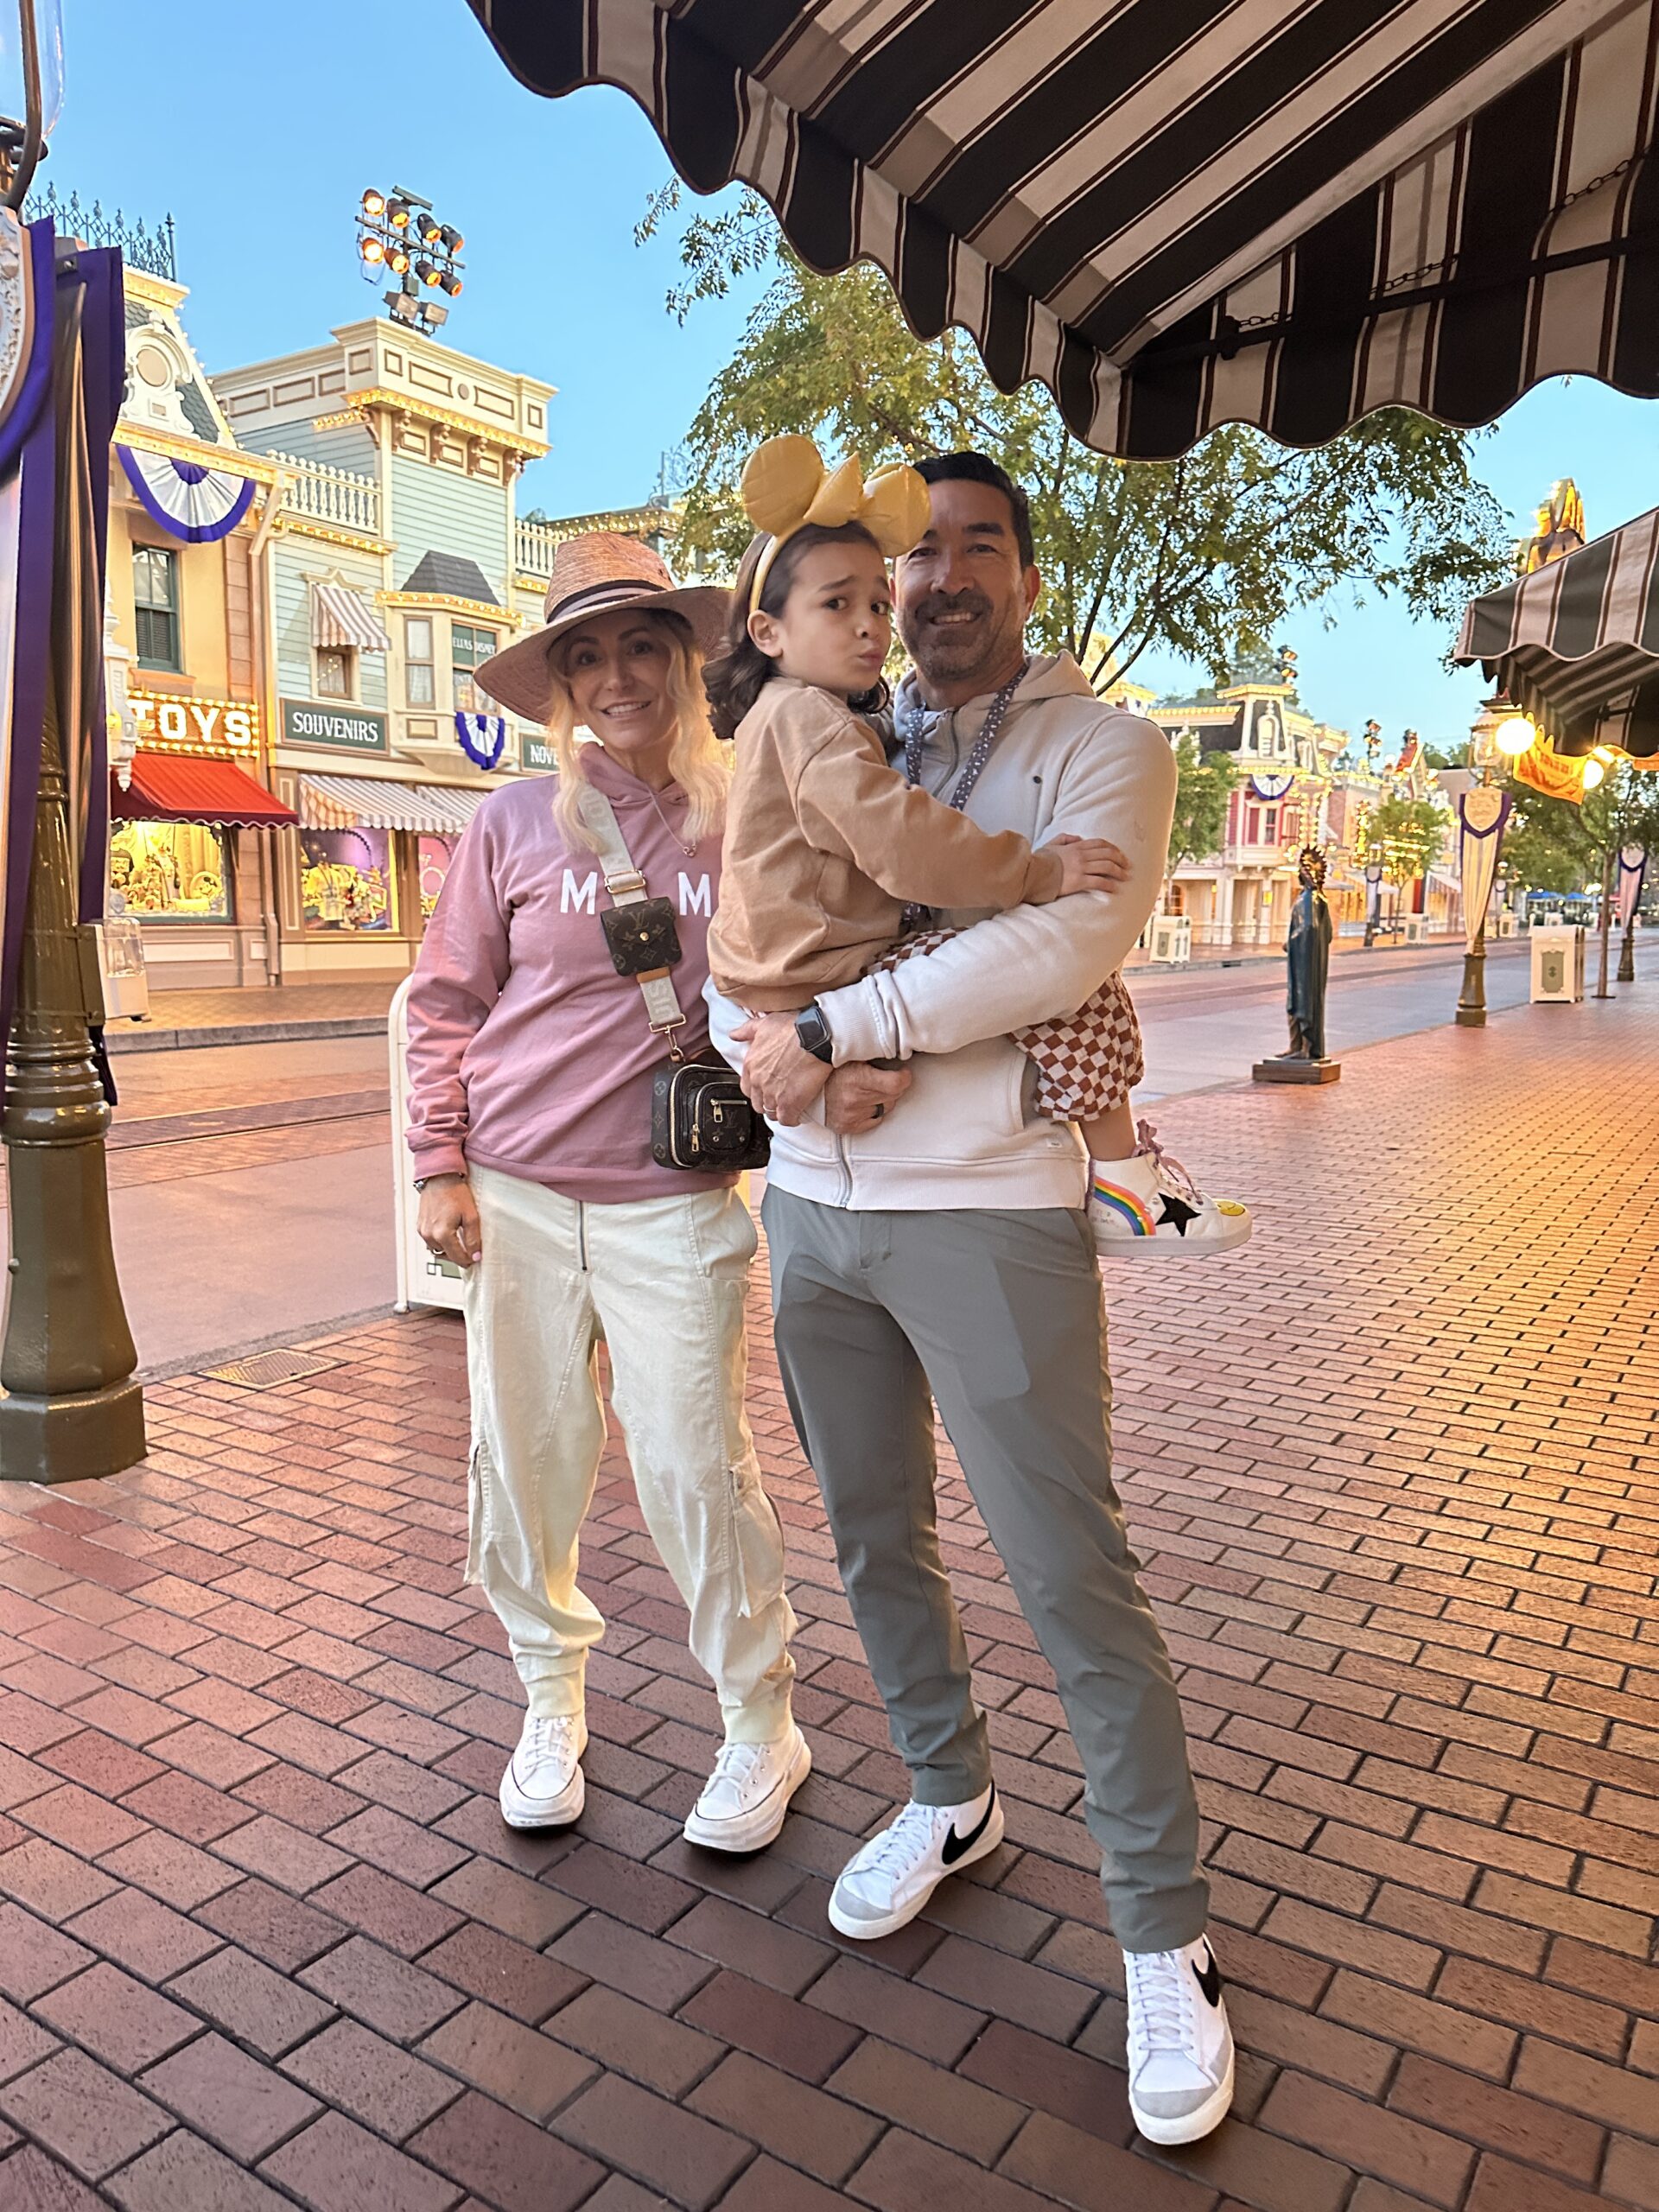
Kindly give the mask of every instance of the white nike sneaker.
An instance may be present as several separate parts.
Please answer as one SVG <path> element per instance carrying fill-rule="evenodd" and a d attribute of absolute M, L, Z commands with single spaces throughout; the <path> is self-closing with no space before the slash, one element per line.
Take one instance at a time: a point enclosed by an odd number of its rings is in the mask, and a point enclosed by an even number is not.
<path fill-rule="evenodd" d="M 791 1721 L 788 1733 L 772 1744 L 727 1743 L 722 1746 L 711 1774 L 683 1829 L 687 1840 L 705 1848 L 735 1853 L 755 1852 L 772 1843 L 781 1829 L 793 1794 L 808 1777 L 811 1766 L 810 1751 L 798 1727 Z"/>
<path fill-rule="evenodd" d="M 1130 2110 L 1138 2130 L 1149 2141 L 1164 2146 L 1199 2140 L 1217 2126 L 1230 2107 L 1234 2091 L 1234 2045 L 1222 1995 L 1221 1979 L 1207 1939 L 1201 1938 L 1177 1950 L 1126 1954 Z"/>
<path fill-rule="evenodd" d="M 940 1880 L 988 1855 L 1002 1840 L 1005 1821 L 994 1784 L 979 1796 L 957 1807 L 933 1807 L 911 1802 L 889 1827 L 866 1843 L 844 1868 L 835 1884 L 828 1907 L 828 1918 L 839 1933 L 854 1939 L 875 1940 L 908 1924 L 924 1908 Z"/>
<path fill-rule="evenodd" d="M 1137 1149 L 1128 1159 L 1105 1162 L 1091 1160 L 1089 1214 L 1098 1258 L 1199 1257 L 1234 1249 L 1249 1241 L 1254 1226 L 1249 1207 L 1236 1199 L 1211 1198 L 1199 1190 L 1186 1169 L 1159 1144 L 1154 1126 L 1144 1120 L 1137 1124 Z"/>
<path fill-rule="evenodd" d="M 524 1829 L 563 1827 L 577 1820 L 585 1802 L 585 1786 L 580 1760 L 588 1741 L 588 1731 L 582 1715 L 544 1717 L 527 1715 L 518 1745 L 501 1778 L 499 1798 L 503 1818 L 512 1827 Z"/>

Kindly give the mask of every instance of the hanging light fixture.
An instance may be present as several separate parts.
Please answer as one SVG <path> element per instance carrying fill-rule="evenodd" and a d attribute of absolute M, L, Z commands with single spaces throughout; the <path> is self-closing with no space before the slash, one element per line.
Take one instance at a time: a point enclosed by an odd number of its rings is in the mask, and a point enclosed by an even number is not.
<path fill-rule="evenodd" d="M 1493 734 L 1493 741 L 1497 749 L 1507 757 L 1517 758 L 1529 750 L 1536 740 L 1537 733 L 1535 726 L 1526 715 L 1518 713 L 1509 715 L 1498 724 Z"/>

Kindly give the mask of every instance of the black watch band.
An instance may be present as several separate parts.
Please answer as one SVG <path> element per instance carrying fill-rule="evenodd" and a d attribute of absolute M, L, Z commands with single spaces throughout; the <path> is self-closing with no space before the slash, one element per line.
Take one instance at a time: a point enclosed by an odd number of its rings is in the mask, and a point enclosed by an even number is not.
<path fill-rule="evenodd" d="M 798 1040 L 804 1050 L 825 1064 L 833 1062 L 833 1041 L 829 1026 L 818 1004 L 815 1001 L 797 1015 L 794 1025 Z"/>

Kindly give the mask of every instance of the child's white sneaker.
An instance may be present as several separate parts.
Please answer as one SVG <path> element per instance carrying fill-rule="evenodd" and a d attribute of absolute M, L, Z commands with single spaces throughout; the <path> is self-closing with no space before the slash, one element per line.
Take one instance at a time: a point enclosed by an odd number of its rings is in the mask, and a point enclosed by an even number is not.
<path fill-rule="evenodd" d="M 1138 1148 L 1128 1160 L 1091 1162 L 1089 1211 L 1097 1256 L 1103 1259 L 1163 1256 L 1203 1256 L 1239 1247 L 1249 1239 L 1254 1226 L 1249 1208 L 1236 1199 L 1212 1198 L 1200 1191 L 1185 1167 L 1159 1145 L 1154 1127 L 1144 1119 L 1137 1126 Z"/>

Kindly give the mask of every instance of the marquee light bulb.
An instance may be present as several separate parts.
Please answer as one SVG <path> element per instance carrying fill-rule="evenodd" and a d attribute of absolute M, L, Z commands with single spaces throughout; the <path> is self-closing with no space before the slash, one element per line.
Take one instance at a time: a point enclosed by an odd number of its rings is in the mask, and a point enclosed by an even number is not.
<path fill-rule="evenodd" d="M 1586 760 L 1584 773 L 1584 786 L 1586 791 L 1593 790 L 1600 785 L 1605 776 L 1605 767 L 1600 760 L 1592 756 Z"/>
<path fill-rule="evenodd" d="M 1536 732 L 1530 720 L 1523 715 L 1516 714 L 1505 718 L 1496 728 L 1493 741 L 1498 751 L 1508 757 L 1516 758 L 1530 749 L 1535 740 Z"/>

